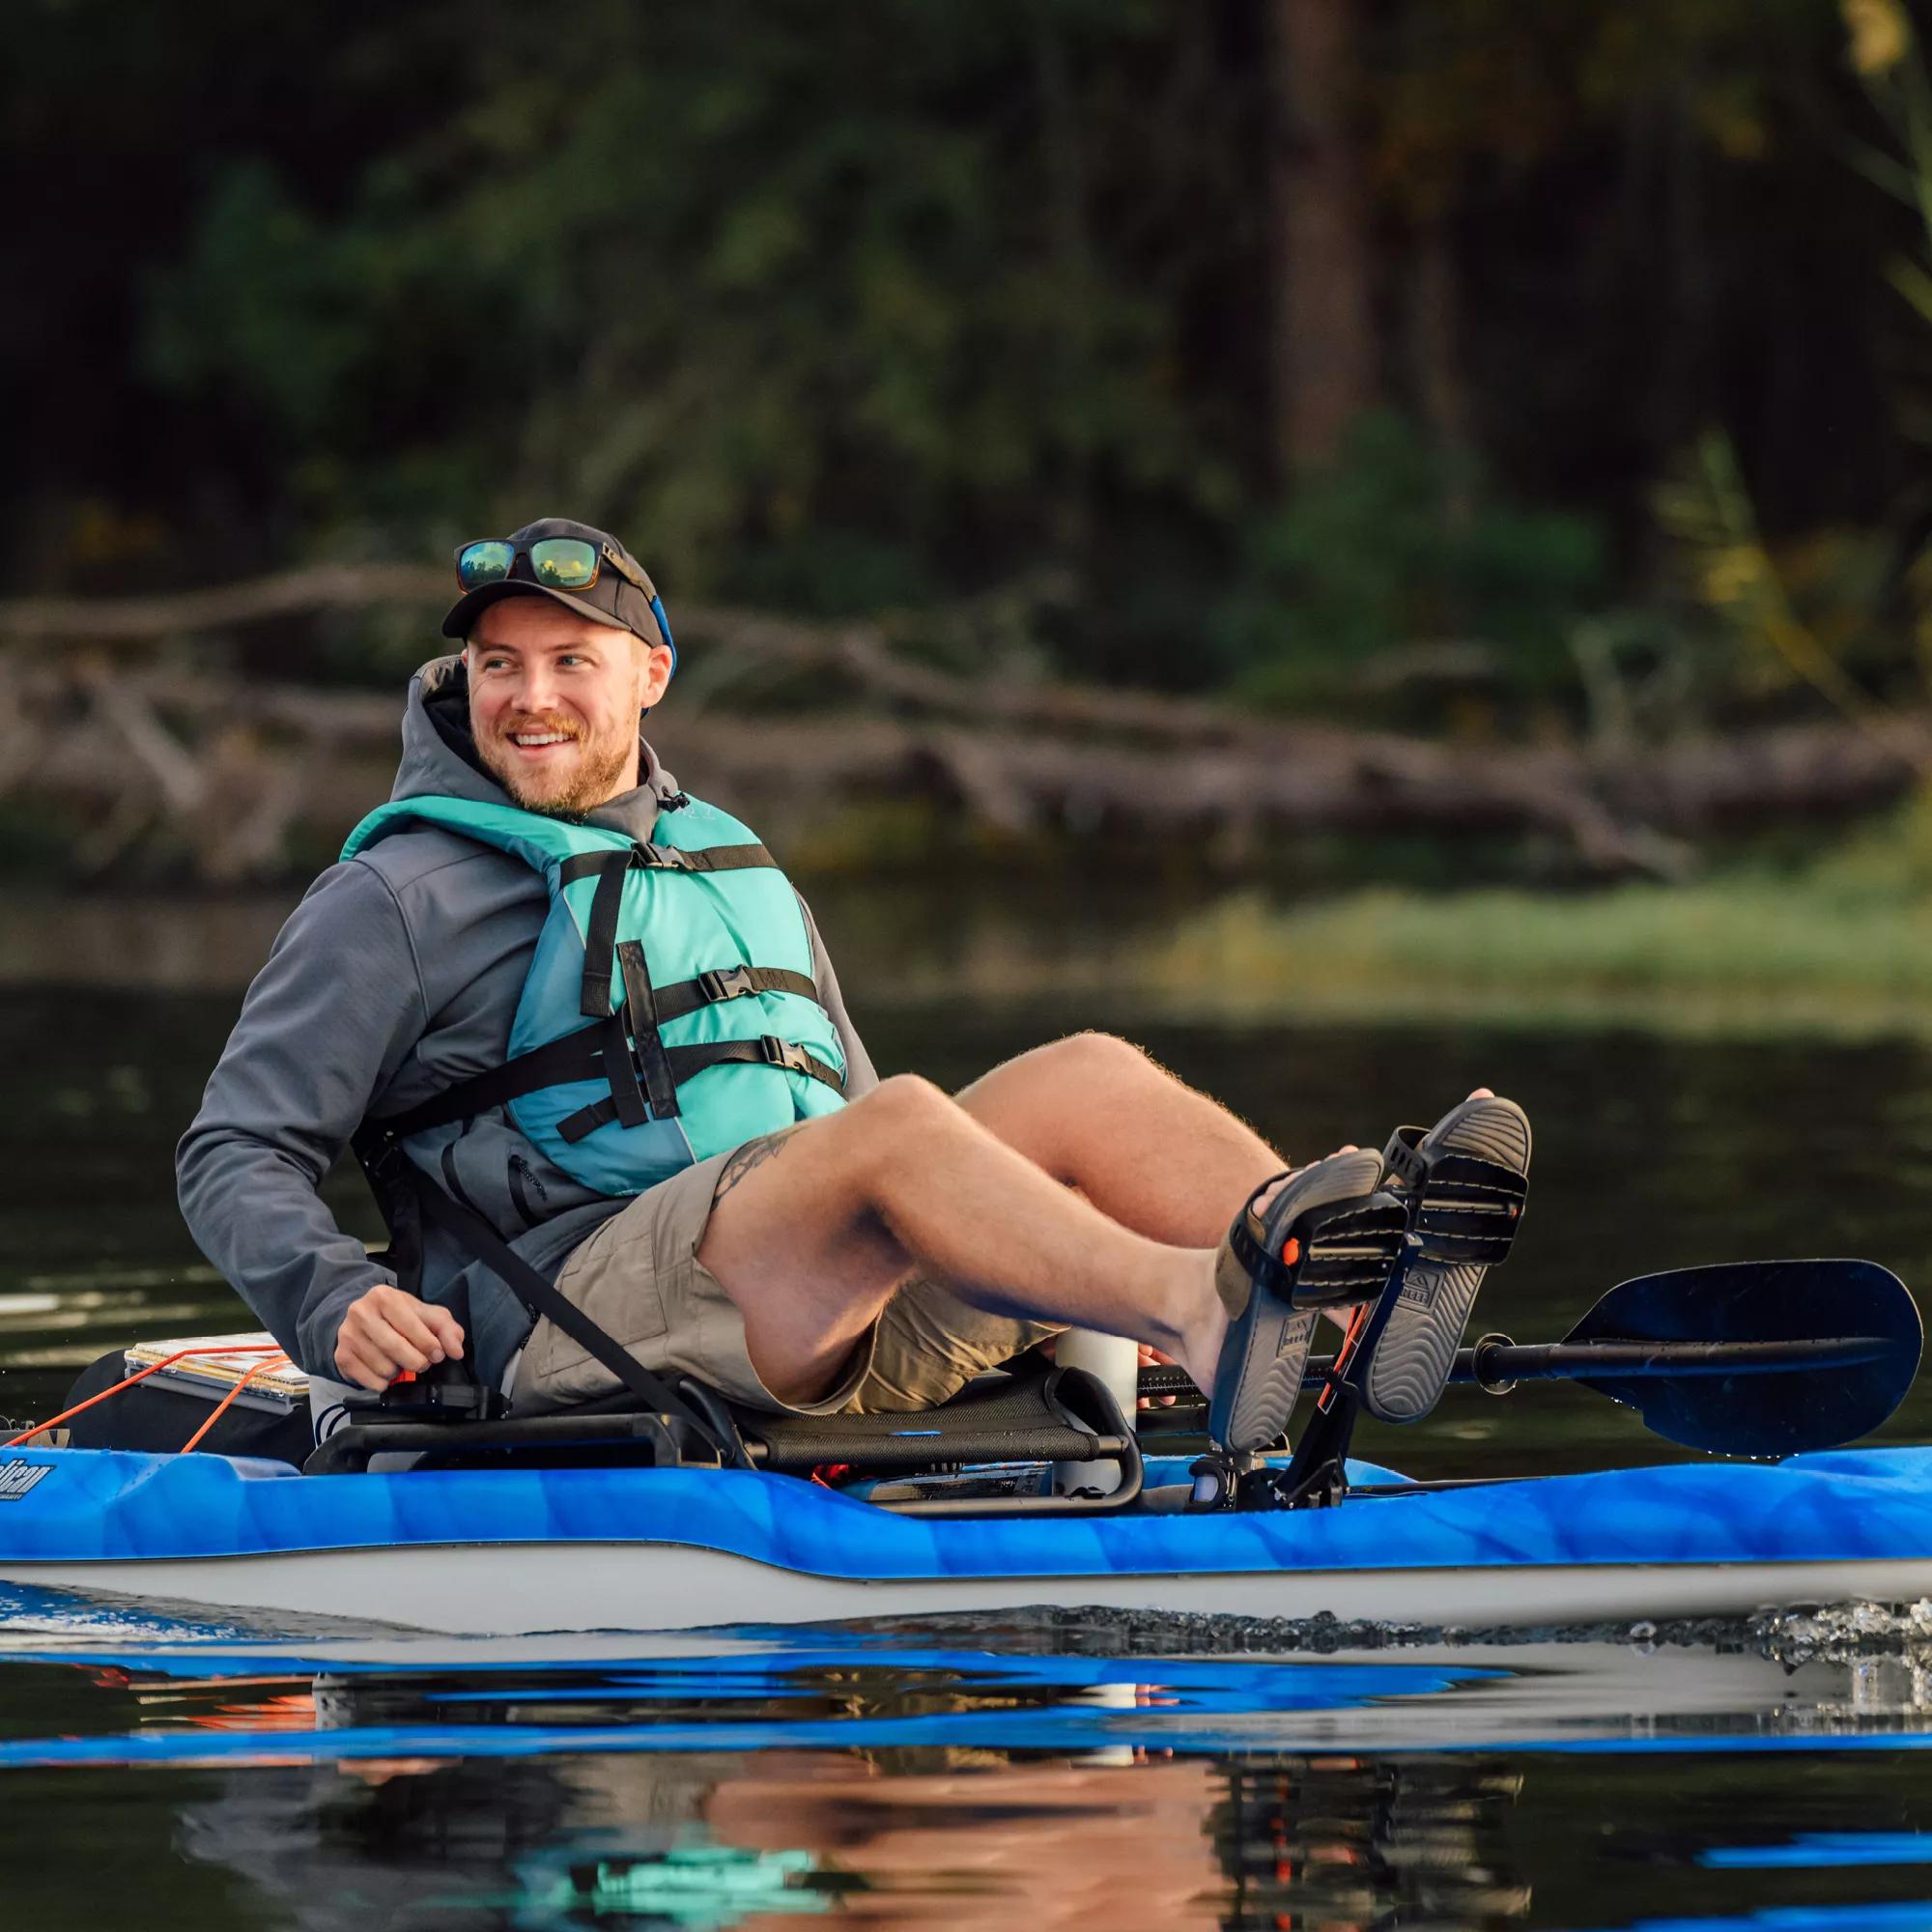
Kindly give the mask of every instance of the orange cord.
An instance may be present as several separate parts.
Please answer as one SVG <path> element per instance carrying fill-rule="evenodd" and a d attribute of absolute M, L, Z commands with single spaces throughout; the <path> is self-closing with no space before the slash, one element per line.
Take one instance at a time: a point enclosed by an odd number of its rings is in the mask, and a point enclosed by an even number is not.
<path fill-rule="evenodd" d="M 229 1346 L 218 1349 L 200 1348 L 183 1350 L 125 1378 L 111 1387 L 8 1439 L 0 1447 L 15 1447 L 57 1427 L 112 1396 L 183 1360 L 224 1354 L 258 1354 L 277 1356 L 284 1362 L 289 1359 L 275 1343 Z M 239 1387 L 224 1400 L 223 1406 L 239 1392 Z M 264 1362 L 256 1368 L 276 1366 L 274 1362 Z"/>
<path fill-rule="evenodd" d="M 219 1418 L 238 1398 L 256 1376 L 288 1364 L 289 1357 L 278 1350 L 275 1354 L 253 1364 L 223 1397 L 206 1420 L 184 1446 L 182 1454 L 193 1451 Z"/>
<path fill-rule="evenodd" d="M 1357 1344 L 1370 1317 L 1371 1305 L 1363 1302 L 1353 1309 L 1327 1380 L 1318 1396 L 1318 1411 L 1325 1412 L 1331 1407 L 1336 1387 L 1350 1365 Z"/>

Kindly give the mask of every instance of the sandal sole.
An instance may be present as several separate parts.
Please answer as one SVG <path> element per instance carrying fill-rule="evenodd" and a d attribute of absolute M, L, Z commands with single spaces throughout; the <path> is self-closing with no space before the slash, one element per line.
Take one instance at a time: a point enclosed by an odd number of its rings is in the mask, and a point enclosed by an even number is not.
<path fill-rule="evenodd" d="M 1410 1206 L 1416 1236 L 1389 1317 L 1368 1365 L 1362 1388 L 1363 1405 L 1379 1420 L 1400 1425 L 1422 1420 L 1439 1401 L 1487 1269 L 1506 1257 L 1520 1211 L 1520 1197 L 1500 1232 L 1468 1232 L 1487 1218 L 1500 1218 L 1510 1205 L 1501 1199 L 1482 1204 L 1452 1164 L 1449 1183 L 1433 1198 L 1426 1181 L 1421 1199 Z M 1532 1148 L 1528 1119 L 1511 1102 L 1492 1100 L 1468 1103 L 1446 1118 L 1443 1137 L 1432 1151 L 1473 1155 L 1526 1176 Z M 1482 1253 L 1483 1260 L 1457 1260 L 1457 1253 Z"/>
<path fill-rule="evenodd" d="M 1401 1257 L 1406 1208 L 1378 1189 L 1381 1169 L 1378 1156 L 1330 1156 L 1335 1168 L 1293 1201 L 1293 1214 L 1283 1222 L 1268 1216 L 1267 1237 L 1277 1255 L 1290 1238 L 1302 1244 L 1286 1297 L 1251 1281 L 1246 1304 L 1234 1319 L 1223 1349 L 1209 1404 L 1208 1434 L 1223 1448 L 1239 1451 L 1263 1448 L 1283 1436 L 1300 1390 L 1318 1308 L 1340 1300 L 1371 1299 L 1385 1287 Z"/>

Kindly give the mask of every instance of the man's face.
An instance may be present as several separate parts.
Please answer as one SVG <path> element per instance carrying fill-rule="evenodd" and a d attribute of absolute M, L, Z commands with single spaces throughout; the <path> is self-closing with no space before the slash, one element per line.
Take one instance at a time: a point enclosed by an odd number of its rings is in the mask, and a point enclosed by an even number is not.
<path fill-rule="evenodd" d="M 542 597 L 504 597 L 484 611 L 466 647 L 471 725 L 480 759 L 517 803 L 534 810 L 580 815 L 639 783 L 639 713 L 661 696 L 669 675 L 669 653 L 662 647 L 648 648 L 630 632 L 593 623 Z"/>

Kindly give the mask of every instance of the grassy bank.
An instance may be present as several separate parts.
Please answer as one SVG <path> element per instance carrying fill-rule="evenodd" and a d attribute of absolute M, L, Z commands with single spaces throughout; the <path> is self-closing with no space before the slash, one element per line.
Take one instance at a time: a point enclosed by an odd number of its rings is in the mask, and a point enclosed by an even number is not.
<path fill-rule="evenodd" d="M 1921 805 L 1825 854 L 1781 865 L 1763 858 L 1681 884 L 1631 883 L 1592 893 L 1551 894 L 1503 887 L 1446 894 L 1375 888 L 1295 907 L 1244 893 L 1186 921 L 1133 960 L 1131 979 L 1161 1003 L 1228 1014 L 1387 1018 L 1407 1010 L 1526 1024 L 1624 1025 L 1700 1035 L 1813 1031 L 1848 1037 L 1893 1032 L 1932 1037 L 1932 810 Z"/>
<path fill-rule="evenodd" d="M 1403 882 L 1339 889 L 1334 876 L 1237 890 L 1183 893 L 1106 868 L 848 865 L 803 879 L 855 1010 L 952 1001 L 982 1007 L 1048 999 L 1070 1022 L 1116 1023 L 1139 1011 L 1205 1020 L 1397 1021 L 1408 1017 L 1723 1036 L 1809 1033 L 1840 1037 L 1932 1037 L 1932 810 L 1917 808 L 1830 849 L 1781 861 L 1761 855 L 1687 882 L 1563 892 L 1500 882 L 1450 893 L 1414 882 L 1452 867 L 1442 857 Z M 246 984 L 295 894 L 214 900 L 153 893 L 137 897 L 14 898 L 14 918 L 0 925 L 0 981 L 87 983 L 222 992 Z"/>
<path fill-rule="evenodd" d="M 1730 879 L 1685 887 L 1626 886 L 1589 898 L 1554 899 L 1501 889 L 1435 898 L 1377 890 L 1321 906 L 1289 911 L 1245 895 L 1193 920 L 1133 962 L 1126 978 L 1162 1006 L 1236 1018 L 1278 1015 L 1385 1020 L 1406 1012 L 1525 1024 L 1625 1025 L 1705 1036 L 1806 1030 L 1852 1037 L 1892 1032 L 1932 1035 L 1932 904 L 1854 904 L 1769 881 Z"/>

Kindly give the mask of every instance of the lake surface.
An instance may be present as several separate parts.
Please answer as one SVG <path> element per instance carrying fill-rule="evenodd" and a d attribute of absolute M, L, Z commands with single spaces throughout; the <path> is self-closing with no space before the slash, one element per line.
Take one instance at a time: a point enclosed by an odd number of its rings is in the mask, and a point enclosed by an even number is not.
<path fill-rule="evenodd" d="M 1025 1618 L 998 1626 L 699 1637 L 594 1655 L 354 1655 L 318 1638 L 278 1648 L 239 1628 L 224 1644 L 182 1651 L 165 1622 L 80 1616 L 61 1599 L 0 1598 L 0 1932 L 61 1921 L 198 1928 L 908 1925 L 1013 1927 L 1750 1924 L 1774 1927 L 1932 1925 L 1932 1618 L 1594 1634 L 1569 1647 L 1320 1652 L 1321 1633 Z M 1479 1326 L 1554 1340 L 1615 1281 L 1657 1268 L 1756 1256 L 1864 1254 L 1921 1285 L 1932 1241 L 1932 1055 L 1911 1044 L 1702 1046 L 1629 1035 L 1138 1027 L 1115 1018 L 1171 1067 L 1223 1096 L 1297 1158 L 1435 1115 L 1479 1081 L 1520 1099 L 1538 1128 L 1532 1207 L 1516 1259 L 1487 1286 Z M 47 1414 L 79 1366 L 127 1340 L 252 1324 L 199 1261 L 174 1213 L 168 1157 L 233 1016 L 233 999 L 0 993 L 0 1415 Z M 1675 1457 L 1628 1413 L 1575 1390 L 1528 1386 L 1503 1401 L 1458 1390 L 1418 1429 L 1363 1431 L 1361 1453 L 1423 1475 L 1583 1468 Z M 1094 1013 L 894 1010 L 865 1028 L 882 1068 L 914 1067 L 949 1084 Z M 1932 1406 L 1919 1389 L 1878 1439 L 1932 1440 Z M 378 1233 L 356 1180 L 334 1186 L 346 1221 Z"/>

